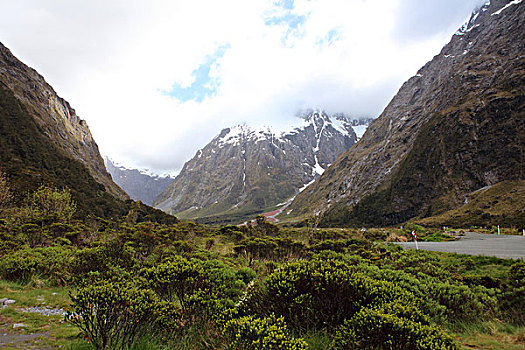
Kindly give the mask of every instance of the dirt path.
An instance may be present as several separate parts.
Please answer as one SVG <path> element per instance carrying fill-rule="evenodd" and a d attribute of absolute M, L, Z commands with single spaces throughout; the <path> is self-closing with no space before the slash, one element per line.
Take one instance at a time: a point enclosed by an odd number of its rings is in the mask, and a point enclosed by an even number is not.
<path fill-rule="evenodd" d="M 486 234 L 482 234 L 471 232 L 466 232 L 465 236 L 461 236 L 459 240 L 448 242 L 418 242 L 418 248 L 422 250 L 439 251 L 444 252 L 464 254 L 475 255 L 493 256 L 508 259 L 520 259 L 525 260 L 525 237 L 521 236 Z M 400 245 L 405 249 L 416 249 L 415 242 L 408 242 L 406 243 L 395 243 Z"/>

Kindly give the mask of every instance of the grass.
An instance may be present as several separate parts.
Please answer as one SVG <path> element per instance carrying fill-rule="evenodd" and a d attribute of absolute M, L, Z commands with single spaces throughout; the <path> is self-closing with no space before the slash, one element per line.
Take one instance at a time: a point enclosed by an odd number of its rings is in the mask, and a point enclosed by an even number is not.
<path fill-rule="evenodd" d="M 34 279 L 27 284 L 22 284 L 0 280 L 0 297 L 16 300 L 15 307 L 46 306 L 52 308 L 65 308 L 69 306 L 68 288 L 60 287 L 35 287 L 34 285 L 40 283 L 38 279 Z"/>
<path fill-rule="evenodd" d="M 453 226 L 482 226 L 501 225 L 501 234 L 521 234 L 519 230 L 507 228 L 510 226 L 522 227 L 525 219 L 525 213 L 521 210 L 525 205 L 525 180 L 519 180 L 517 181 L 503 181 L 493 186 L 483 188 L 473 192 L 468 195 L 468 203 L 458 208 L 444 212 L 438 215 L 418 220 L 417 223 L 427 226 L 438 226 L 442 225 Z M 507 226 L 503 232 L 503 226 Z M 495 230 L 491 230 L 493 234 Z"/>
<path fill-rule="evenodd" d="M 420 238 L 421 241 L 430 242 L 439 242 L 454 241 L 455 239 L 455 237 L 449 236 L 449 235 L 438 232 L 436 232 L 431 234 Z"/>
<path fill-rule="evenodd" d="M 78 339 L 79 333 L 78 329 L 70 324 L 65 322 L 63 316 L 57 315 L 46 316 L 38 313 L 23 312 L 23 308 L 40 306 L 38 307 L 61 308 L 66 309 L 69 305 L 68 288 L 62 287 L 36 287 L 36 285 L 44 283 L 33 280 L 28 283 L 24 284 L 0 280 L 0 297 L 16 300 L 14 304 L 0 310 L 0 326 L 3 330 L 3 333 L 7 333 L 15 338 L 17 342 L 16 346 L 24 345 L 24 347 L 29 349 L 34 345 L 49 347 L 67 347 L 79 341 Z M 21 323 L 26 326 L 14 329 L 12 328 L 14 323 Z M 26 340 L 23 337 L 31 334 L 36 336 Z"/>
<path fill-rule="evenodd" d="M 467 349 L 505 350 L 521 350 L 525 349 L 525 327 L 516 326 L 496 321 L 484 321 L 482 322 L 456 325 L 456 339 Z"/>
<path fill-rule="evenodd" d="M 308 333 L 305 335 L 301 337 L 308 343 L 308 349 L 311 350 L 322 350 L 327 349 L 332 341 L 332 340 L 329 336 L 324 333 Z"/>

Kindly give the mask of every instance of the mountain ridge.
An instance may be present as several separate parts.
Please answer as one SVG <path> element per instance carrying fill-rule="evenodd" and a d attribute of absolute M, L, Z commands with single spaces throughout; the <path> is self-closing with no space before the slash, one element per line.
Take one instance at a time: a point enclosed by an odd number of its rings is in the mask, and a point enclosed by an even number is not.
<path fill-rule="evenodd" d="M 359 142 L 342 156 L 313 184 L 298 195 L 290 207 L 292 214 L 289 218 L 324 213 L 323 225 L 385 225 L 399 223 L 413 216 L 427 216 L 458 206 L 465 194 L 491 183 L 508 179 L 502 172 L 491 174 L 473 167 L 479 159 L 491 159 L 486 164 L 498 164 L 498 169 L 509 168 L 498 159 L 483 157 L 489 150 L 481 146 L 481 139 L 501 150 L 486 133 L 498 126 L 498 118 L 490 120 L 490 129 L 479 116 L 497 115 L 502 122 L 498 132 L 505 144 L 517 148 L 517 152 L 505 156 L 504 160 L 523 165 L 523 79 L 523 21 L 523 5 L 502 1 L 492 1 L 473 13 L 466 25 L 459 29 L 442 51 L 419 70 L 416 75 L 405 82 L 378 118 L 373 121 Z M 467 154 L 471 162 L 447 163 L 447 159 L 454 159 Z M 443 167 L 445 172 L 429 181 L 428 177 Z M 442 143 L 438 158 L 436 149 L 430 140 Z M 452 140 L 445 136 L 454 131 L 459 138 Z M 523 171 L 518 166 L 515 177 L 524 177 Z M 456 182 L 448 172 L 462 174 Z M 469 144 L 478 144 L 478 150 L 469 149 Z M 448 128 L 438 127 L 446 124 Z M 422 191 L 418 186 L 426 187 Z"/>
<path fill-rule="evenodd" d="M 137 222 L 146 221 L 174 223 L 177 219 L 153 208 L 132 201 L 112 180 L 105 167 L 95 142 L 86 123 L 78 117 L 67 101 L 59 97 L 53 89 L 36 70 L 30 68 L 14 57 L 6 47 L 0 44 L 0 170 L 6 178 L 10 191 L 13 195 L 12 205 L 16 206 L 24 204 L 28 194 L 42 186 L 61 188 L 68 188 L 76 205 L 76 217 L 83 220 L 90 220 L 97 217 L 108 219 L 122 218 L 131 212 L 130 219 Z"/>
<path fill-rule="evenodd" d="M 163 176 L 154 174 L 150 171 L 143 169 L 136 169 L 122 166 L 117 164 L 109 158 L 105 157 L 105 161 L 106 167 L 114 182 L 119 186 L 134 200 L 139 200 L 143 203 L 151 206 L 156 197 L 172 182 L 174 178 L 170 176 Z"/>
<path fill-rule="evenodd" d="M 127 195 L 114 183 L 105 168 L 103 160 L 99 152 L 98 147 L 85 121 L 79 118 L 69 103 L 59 96 L 55 91 L 35 69 L 29 67 L 15 57 L 10 50 L 0 43 L 0 80 L 27 109 L 28 113 L 32 116 L 49 139 L 56 147 L 75 159 L 83 163 L 97 182 L 103 184 L 107 191 L 120 199 L 127 199 Z"/>
<path fill-rule="evenodd" d="M 298 190 L 320 175 L 339 153 L 351 146 L 357 139 L 349 118 L 339 115 L 332 120 L 324 111 L 310 111 L 301 117 L 302 125 L 291 130 L 275 134 L 267 127 L 250 127 L 243 125 L 224 129 L 191 159 L 186 163 L 178 176 L 155 201 L 155 206 L 168 212 L 192 219 L 196 218 L 234 215 L 240 215 L 244 218 L 274 207 L 297 194 Z"/>

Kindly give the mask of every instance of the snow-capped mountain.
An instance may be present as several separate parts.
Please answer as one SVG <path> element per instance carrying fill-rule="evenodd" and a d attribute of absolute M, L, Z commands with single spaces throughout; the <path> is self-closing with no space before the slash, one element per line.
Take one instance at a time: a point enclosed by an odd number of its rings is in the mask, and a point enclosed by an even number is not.
<path fill-rule="evenodd" d="M 159 176 L 146 169 L 131 169 L 118 164 L 106 157 L 105 160 L 106 167 L 114 182 L 118 184 L 132 199 L 139 200 L 145 204 L 152 205 L 154 200 L 173 180 L 173 178 L 169 176 Z"/>
<path fill-rule="evenodd" d="M 155 207 L 183 218 L 199 218 L 203 221 L 211 222 L 215 220 L 222 221 L 226 215 L 234 221 L 238 218 L 254 215 L 288 200 L 319 176 L 335 160 L 337 156 L 355 143 L 357 138 L 354 128 L 367 124 L 370 120 L 356 121 L 341 114 L 330 116 L 321 111 L 311 111 L 300 116 L 300 125 L 292 130 L 275 134 L 269 127 L 253 127 L 241 125 L 225 129 L 185 164 L 181 172 L 175 179 L 154 202 Z"/>

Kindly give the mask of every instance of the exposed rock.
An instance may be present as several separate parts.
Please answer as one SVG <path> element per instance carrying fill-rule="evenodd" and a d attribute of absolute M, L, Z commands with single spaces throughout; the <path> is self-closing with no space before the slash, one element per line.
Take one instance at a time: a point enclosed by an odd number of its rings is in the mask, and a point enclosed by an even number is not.
<path fill-rule="evenodd" d="M 121 199 L 127 199 L 126 195 L 112 180 L 105 168 L 104 163 L 97 146 L 85 121 L 78 117 L 67 101 L 58 96 L 53 89 L 37 71 L 29 67 L 17 59 L 5 46 L 0 43 L 0 83 L 11 91 L 14 95 L 25 107 L 30 114 L 57 148 L 62 150 L 71 157 L 85 165 L 91 175 L 96 181 L 104 186 L 108 192 Z"/>
<path fill-rule="evenodd" d="M 15 303 L 17 301 L 15 300 L 5 298 L 1 298 L 3 299 L 0 299 L 0 304 L 2 307 L 3 308 Z"/>
<path fill-rule="evenodd" d="M 311 111 L 302 116 L 304 125 L 291 131 L 277 134 L 266 128 L 253 128 L 242 125 L 225 129 L 206 146 L 196 154 L 194 158 L 187 162 L 178 176 L 155 201 L 156 207 L 183 218 L 201 218 L 200 222 L 227 221 L 242 221 L 290 199 L 309 183 L 319 176 L 336 158 L 342 152 L 354 144 L 357 138 L 352 126 L 353 121 L 343 115 L 338 115 L 331 118 L 323 112 Z"/>
<path fill-rule="evenodd" d="M 46 316 L 63 316 L 67 313 L 63 309 L 59 309 L 44 307 L 27 307 L 29 308 L 24 308 L 21 310 L 22 312 L 37 313 Z"/>
<path fill-rule="evenodd" d="M 525 56 L 524 5 L 515 1 L 496 0 L 480 8 L 436 56 L 403 85 L 378 119 L 374 120 L 360 141 L 342 156 L 323 174 L 319 180 L 300 194 L 291 205 L 292 215 L 297 216 L 326 212 L 323 225 L 381 225 L 399 223 L 416 216 L 428 216 L 462 205 L 465 195 L 479 188 L 505 180 L 523 179 L 525 175 L 525 129 L 524 106 Z"/>
<path fill-rule="evenodd" d="M 160 176 L 146 173 L 137 169 L 129 169 L 125 167 L 114 164 L 108 157 L 105 161 L 108 172 L 111 174 L 114 182 L 118 185 L 134 200 L 139 200 L 145 204 L 152 205 L 156 197 L 172 182 L 174 178 L 167 176 Z"/>

